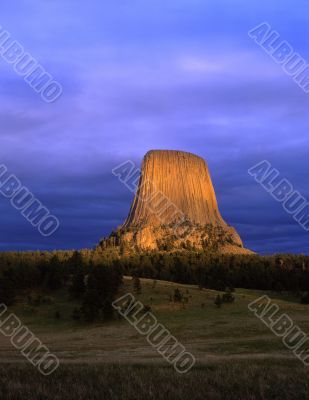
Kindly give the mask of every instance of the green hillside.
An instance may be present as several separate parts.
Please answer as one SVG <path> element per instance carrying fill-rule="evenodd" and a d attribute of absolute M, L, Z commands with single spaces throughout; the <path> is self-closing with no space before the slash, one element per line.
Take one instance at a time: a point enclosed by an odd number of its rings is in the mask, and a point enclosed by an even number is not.
<path fill-rule="evenodd" d="M 126 276 L 118 296 L 130 292 L 145 305 L 149 305 L 159 322 L 168 328 L 173 335 L 196 357 L 198 365 L 207 365 L 224 360 L 255 359 L 283 360 L 294 359 L 293 355 L 271 331 L 248 310 L 248 304 L 264 293 L 275 299 L 282 312 L 286 312 L 302 330 L 309 333 L 309 306 L 300 304 L 298 298 L 283 294 L 244 289 L 235 289 L 235 303 L 225 303 L 219 308 L 213 303 L 220 292 L 189 285 L 183 285 L 169 282 L 141 279 L 141 294 L 135 294 L 132 278 Z M 69 299 L 67 292 L 62 290 L 54 293 L 49 300 L 50 304 L 42 304 L 38 306 L 29 305 L 25 298 L 10 309 L 59 357 L 62 362 L 120 363 L 166 364 L 164 360 L 126 320 L 115 318 L 109 322 L 91 324 L 72 320 L 72 314 L 77 303 Z M 2 360 L 24 361 L 10 343 L 0 336 Z M 174 303 L 171 299 L 177 287 L 188 300 L 188 304 Z"/>

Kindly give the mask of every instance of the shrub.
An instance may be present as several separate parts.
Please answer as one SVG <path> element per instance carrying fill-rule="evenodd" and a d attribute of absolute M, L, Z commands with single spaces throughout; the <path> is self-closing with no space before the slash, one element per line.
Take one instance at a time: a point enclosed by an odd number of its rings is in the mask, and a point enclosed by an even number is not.
<path fill-rule="evenodd" d="M 220 308 L 223 302 L 221 296 L 219 295 L 218 294 L 214 302 L 217 307 Z"/>
<path fill-rule="evenodd" d="M 173 298 L 175 303 L 179 303 L 182 302 L 183 296 L 183 295 L 179 289 L 177 287 L 174 291 L 174 295 Z"/>
<path fill-rule="evenodd" d="M 301 297 L 301 304 L 309 304 L 309 292 L 304 292 Z"/>
<path fill-rule="evenodd" d="M 56 310 L 54 314 L 54 318 L 57 320 L 59 320 L 61 318 L 61 314 L 60 314 L 59 310 Z"/>
<path fill-rule="evenodd" d="M 77 307 L 76 306 L 73 310 L 72 315 L 72 319 L 76 321 L 81 319 L 82 313 L 81 314 L 81 309 Z"/>
<path fill-rule="evenodd" d="M 228 291 L 222 295 L 222 302 L 225 303 L 233 303 L 235 300 L 235 296 L 229 291 Z"/>

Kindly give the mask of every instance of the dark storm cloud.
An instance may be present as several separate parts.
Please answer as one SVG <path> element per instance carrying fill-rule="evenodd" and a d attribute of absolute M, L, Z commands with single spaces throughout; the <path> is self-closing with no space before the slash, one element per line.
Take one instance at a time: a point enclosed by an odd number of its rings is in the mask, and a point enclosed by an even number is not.
<path fill-rule="evenodd" d="M 309 1 L 300 0 L 296 6 L 287 1 L 252 2 L 223 0 L 216 2 L 197 0 L 146 1 L 136 0 L 117 2 L 95 0 L 89 4 L 67 0 L 30 1 L 18 0 L 14 3 L 4 0 L 0 6 L 0 25 L 7 29 L 63 86 L 65 94 L 54 104 L 45 104 L 3 60 L 0 64 L 0 159 L 60 220 L 60 228 L 52 238 L 43 238 L 4 198 L 0 198 L 1 226 L 0 249 L 27 249 L 78 248 L 91 246 L 123 221 L 128 212 L 133 195 L 111 174 L 112 168 L 130 158 L 139 165 L 144 154 L 150 149 L 176 149 L 194 152 L 207 159 L 218 197 L 221 212 L 226 220 L 237 228 L 248 248 L 265 253 L 287 251 L 308 252 L 308 235 L 247 173 L 248 168 L 265 158 L 305 196 L 309 197 L 307 182 L 308 158 L 308 114 L 309 98 L 247 35 L 248 30 L 266 20 L 305 58 L 309 58 L 307 45 Z"/>

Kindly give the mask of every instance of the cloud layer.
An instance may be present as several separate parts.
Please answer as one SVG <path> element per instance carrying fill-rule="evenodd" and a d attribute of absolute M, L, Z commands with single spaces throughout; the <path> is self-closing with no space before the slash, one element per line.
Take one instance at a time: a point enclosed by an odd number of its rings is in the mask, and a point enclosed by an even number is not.
<path fill-rule="evenodd" d="M 18 0 L 14 3 L 4 0 L 0 6 L 0 25 L 7 29 L 63 86 L 65 94 L 54 104 L 45 104 L 5 62 L 0 59 L 0 159 L 60 220 L 61 226 L 57 234 L 48 239 L 42 237 L 4 198 L 0 198 L 1 227 L 0 232 L 0 250 L 77 248 L 93 246 L 125 219 L 133 196 L 111 173 L 112 167 L 130 158 L 138 164 L 149 149 L 175 149 L 193 152 L 207 159 L 213 179 L 221 211 L 226 220 L 237 228 L 247 247 L 263 253 L 282 252 L 309 252 L 308 235 L 247 173 L 248 168 L 265 158 L 305 196 L 309 198 L 307 181 L 308 161 L 308 113 L 309 97 L 248 37 L 247 32 L 265 20 L 309 62 L 307 42 L 309 2 L 300 0 L 297 7 L 286 1 L 253 2 L 221 0 L 214 2 L 195 0 L 104 1 L 94 0 L 88 4 L 71 0 Z"/>

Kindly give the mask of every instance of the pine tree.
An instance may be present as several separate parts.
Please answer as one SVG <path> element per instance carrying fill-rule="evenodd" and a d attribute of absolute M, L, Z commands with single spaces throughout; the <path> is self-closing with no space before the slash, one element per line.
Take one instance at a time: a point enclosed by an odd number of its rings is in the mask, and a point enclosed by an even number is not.
<path fill-rule="evenodd" d="M 214 303 L 215 303 L 215 305 L 219 308 L 221 308 L 222 303 L 222 299 L 220 295 L 217 295 L 217 296 Z"/>
<path fill-rule="evenodd" d="M 179 303 L 182 302 L 183 296 L 183 295 L 179 289 L 177 287 L 174 291 L 174 297 L 173 295 L 174 301 L 175 303 Z"/>
<path fill-rule="evenodd" d="M 85 282 L 85 273 L 82 266 L 78 266 L 73 276 L 72 283 L 69 289 L 70 295 L 74 298 L 81 298 L 84 294 L 86 289 Z"/>
<path fill-rule="evenodd" d="M 141 294 L 142 290 L 140 279 L 138 277 L 134 277 L 133 284 L 134 290 L 136 294 Z"/>

